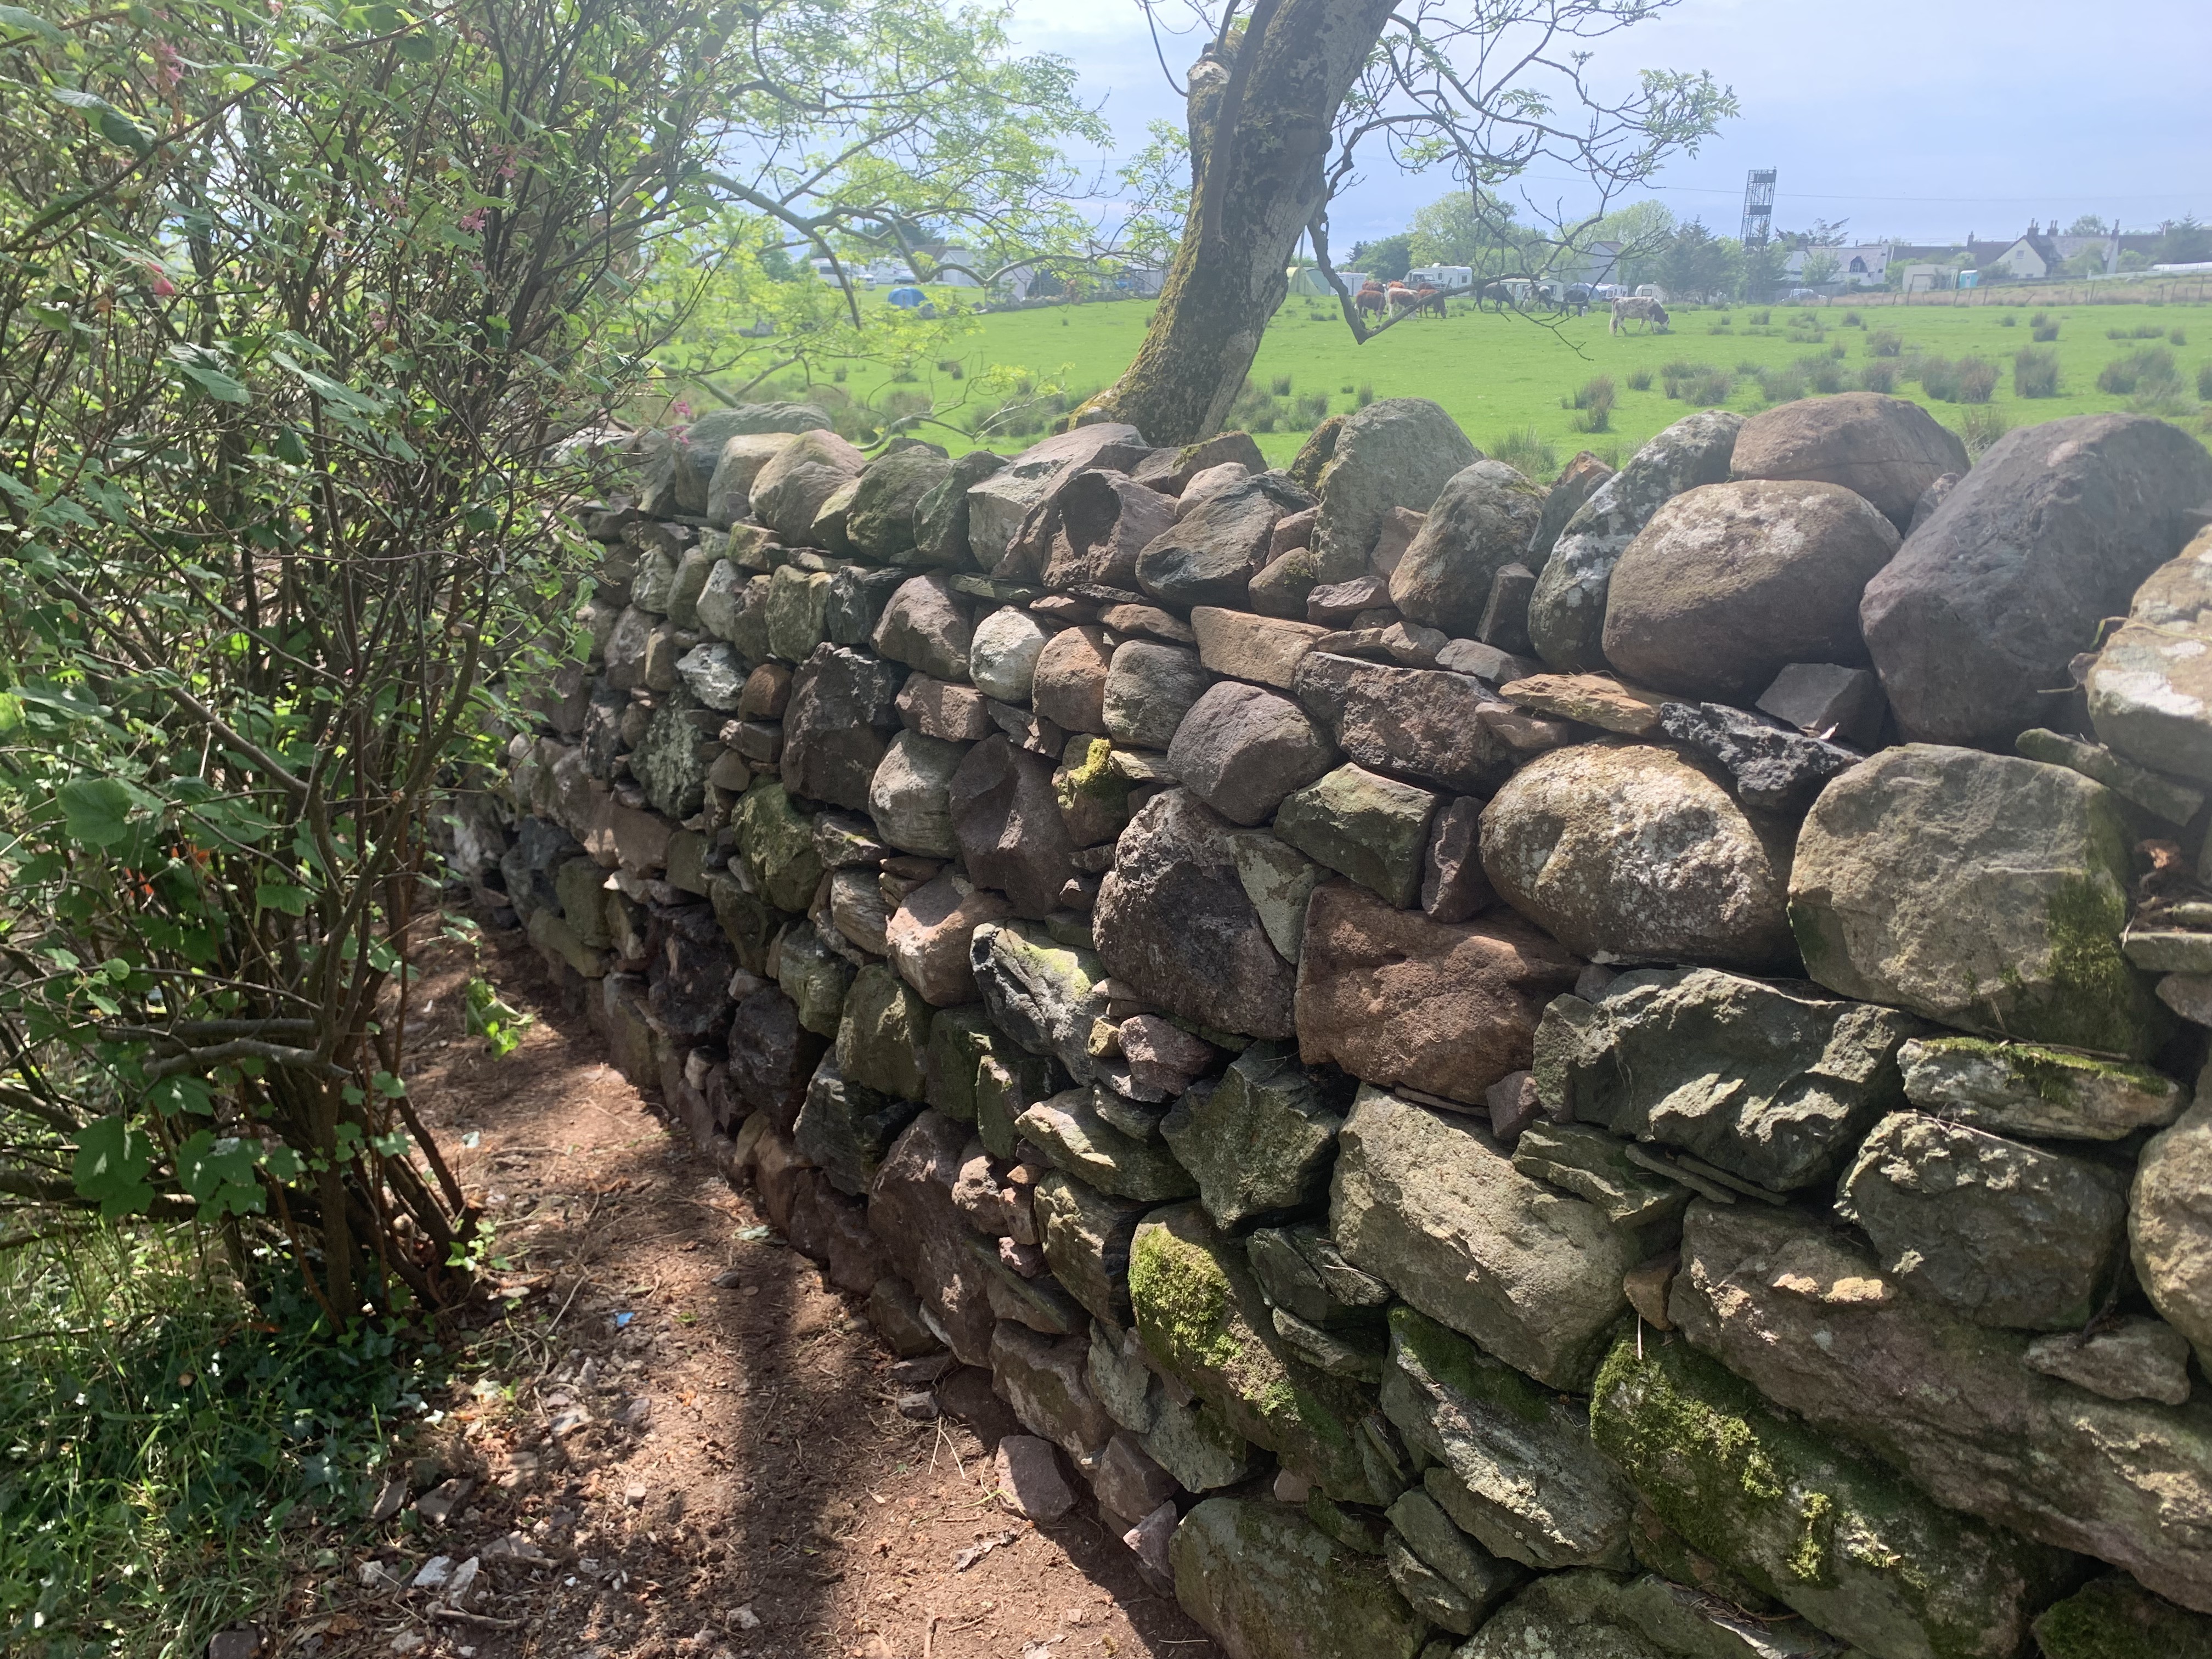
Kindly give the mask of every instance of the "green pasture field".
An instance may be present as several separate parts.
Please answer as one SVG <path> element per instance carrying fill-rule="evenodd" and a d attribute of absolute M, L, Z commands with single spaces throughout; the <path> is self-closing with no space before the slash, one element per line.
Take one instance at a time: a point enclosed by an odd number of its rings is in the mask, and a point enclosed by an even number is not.
<path fill-rule="evenodd" d="M 2212 410 L 2198 402 L 2200 370 L 2212 362 L 2212 306 L 2198 303 L 2043 305 L 2025 291 L 2016 303 L 1941 306 L 1674 307 L 1669 332 L 1609 335 L 1603 311 L 1557 323 L 1475 309 L 1460 301 L 1447 319 L 1407 319 L 1363 346 L 1354 342 L 1333 304 L 1292 298 L 1269 326 L 1249 379 L 1262 392 L 1287 376 L 1291 395 L 1279 405 L 1287 416 L 1299 398 L 1325 393 L 1330 413 L 1352 410 L 1362 398 L 1428 397 L 1449 411 L 1479 447 L 1517 459 L 1504 439 L 1533 428 L 1562 462 L 1583 447 L 1625 454 L 1702 404 L 1669 399 L 1659 377 L 1668 364 L 1781 368 L 1805 358 L 1832 358 L 1850 390 L 1870 360 L 1871 337 L 1887 329 L 1902 337 L 1905 362 L 1914 350 L 1952 360 L 1977 356 L 2001 371 L 1994 398 L 1981 405 L 1933 400 L 1917 381 L 1897 380 L 1893 393 L 1922 402 L 1953 428 L 1993 414 L 2007 427 L 2130 407 L 2130 398 L 2098 391 L 2098 374 L 2112 361 L 2153 345 L 2172 351 L 2187 396 L 2160 410 L 2202 437 Z M 966 381 L 990 365 L 1015 365 L 1084 395 L 1111 383 L 1136 351 L 1152 305 L 1119 301 L 984 316 L 957 356 Z M 2032 319 L 2040 311 L 2059 329 L 2044 346 L 2060 359 L 2059 395 L 2022 399 L 2013 390 L 2014 355 L 2033 343 Z M 1613 378 L 1618 394 L 1607 431 L 1584 433 L 1562 399 L 1599 374 Z M 920 385 L 902 388 L 956 401 L 963 387 L 940 368 L 919 365 Z M 1304 430 L 1280 428 L 1257 438 L 1271 461 L 1287 460 L 1303 442 Z M 1725 406 L 1748 413 L 1767 406 L 1758 380 L 1740 372 Z M 855 374 L 849 391 L 872 398 L 879 372 Z M 2156 328 L 2160 337 L 2109 338 L 2106 331 Z M 1640 370 L 1653 375 L 1650 390 L 1630 390 L 1628 378 Z M 935 428 L 928 435 L 961 448 L 957 435 Z M 1018 444 L 1002 434 L 991 446 L 1004 451 Z"/>

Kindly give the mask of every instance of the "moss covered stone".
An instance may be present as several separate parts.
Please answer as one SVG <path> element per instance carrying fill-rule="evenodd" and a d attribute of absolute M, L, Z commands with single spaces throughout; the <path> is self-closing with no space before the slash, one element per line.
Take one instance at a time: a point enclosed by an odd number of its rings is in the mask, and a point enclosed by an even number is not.
<path fill-rule="evenodd" d="M 1381 1559 L 1344 1548 L 1293 1510 L 1273 1503 L 1225 1498 L 1206 1499 L 1184 1517 L 1169 1547 L 1178 1600 L 1184 1610 L 1237 1659 L 1416 1659 L 1431 1629 L 1397 1592 Z"/>
<path fill-rule="evenodd" d="M 928 1044 L 925 1060 L 925 1097 L 928 1105 L 962 1122 L 975 1122 L 976 1113 L 976 1085 L 981 1062 L 994 1052 L 995 1034 L 985 1009 L 980 1004 L 941 1010 L 930 1023 Z"/>
<path fill-rule="evenodd" d="M 836 1041 L 837 1064 L 847 1078 L 893 1097 L 920 1102 L 926 1093 L 925 1066 L 933 1010 L 885 964 L 872 963 L 858 971 L 845 997 Z"/>
<path fill-rule="evenodd" d="M 780 783 L 765 780 L 750 787 L 735 809 L 734 827 L 743 864 L 756 891 L 781 910 L 802 913 L 810 908 L 824 867 L 815 850 L 811 818 L 799 811 Z"/>
<path fill-rule="evenodd" d="M 699 757 L 700 733 L 690 715 L 700 705 L 688 691 L 679 688 L 665 693 L 659 702 L 643 739 L 629 757 L 632 775 L 642 787 L 653 807 L 664 817 L 681 822 L 698 813 L 705 801 L 706 763 Z"/>
<path fill-rule="evenodd" d="M 803 663 L 826 636 L 826 618 L 832 580 L 829 572 L 807 570 L 789 563 L 774 571 L 768 591 L 764 615 L 769 654 L 791 663 Z"/>
<path fill-rule="evenodd" d="M 1805 822 L 1790 878 L 1790 919 L 1812 978 L 1850 998 L 1899 1006 L 1967 1031 L 2141 1057 L 2154 1051 L 2172 1019 L 2121 951 L 2118 937 L 2127 919 L 2130 838 L 2117 799 L 2108 789 L 2065 768 L 1964 749 L 1914 743 L 1884 750 L 1831 782 Z"/>
<path fill-rule="evenodd" d="M 1125 1323 L 1131 1316 L 1127 1289 L 1129 1247 L 1147 1206 L 1100 1192 L 1060 1170 L 1054 1170 L 1037 1185 L 1033 1203 L 1048 1265 L 1066 1291 L 1097 1317 Z"/>
<path fill-rule="evenodd" d="M 836 1189 L 857 1197 L 866 1194 L 874 1176 L 902 1131 L 922 1109 L 919 1101 L 896 1099 L 842 1075 L 833 1055 L 815 1070 L 793 1128 L 793 1144 L 803 1158 L 822 1170 Z"/>
<path fill-rule="evenodd" d="M 1528 1577 L 1522 1568 L 1484 1549 L 1455 1524 L 1443 1510 L 1427 1493 L 1417 1491 L 1401 1495 L 1387 1511 L 1391 1527 L 1414 1554 L 1466 1596 L 1479 1614 L 1486 1613 Z"/>
<path fill-rule="evenodd" d="M 845 994 L 856 972 L 849 963 L 825 945 L 812 924 L 802 921 L 793 925 L 784 936 L 777 952 L 779 988 L 797 1005 L 799 1022 L 806 1030 L 833 1039 L 838 1032 Z"/>
<path fill-rule="evenodd" d="M 1097 1066 L 1088 1045 L 1092 1027 L 1106 1012 L 1106 998 L 1097 988 L 1107 973 L 1099 957 L 1089 950 L 1059 944 L 1044 927 L 1030 922 L 987 922 L 976 927 L 970 938 L 970 959 L 977 986 L 996 1027 L 1029 1054 L 1054 1056 L 1078 1081 L 1090 1082 Z"/>
<path fill-rule="evenodd" d="M 1255 1042 L 1245 1050 L 1218 1081 L 1197 1085 L 1182 1096 L 1163 1121 L 1159 1129 L 1176 1156 L 1197 1178 L 1201 1201 L 1218 1225 L 1238 1231 L 1262 1218 L 1325 1208 L 1336 1139 L 1351 1091 L 1337 1079 L 1299 1065 L 1294 1048 L 1271 1042 Z"/>
<path fill-rule="evenodd" d="M 1110 1122 L 1099 1108 L 1099 1097 L 1111 1098 L 1109 1091 L 1078 1087 L 1029 1106 L 1016 1120 L 1015 1129 L 1058 1168 L 1069 1171 L 1096 1189 L 1126 1199 L 1157 1203 L 1188 1196 L 1198 1190 L 1198 1182 L 1160 1142 L 1142 1139 Z"/>
<path fill-rule="evenodd" d="M 1388 1504 L 1408 1481 L 1401 1458 L 1393 1458 L 1394 1444 L 1368 1391 L 1309 1366 L 1278 1334 L 1240 1247 L 1214 1233 L 1198 1205 L 1182 1205 L 1154 1212 L 1137 1231 L 1130 1257 L 1129 1285 L 1137 1332 L 1158 1364 L 1220 1413 L 1227 1425 L 1310 1477 L 1328 1495 L 1349 1502 Z"/>
<path fill-rule="evenodd" d="M 1591 1419 L 1596 1444 L 1616 1462 L 1663 1522 L 1683 1540 L 1827 1632 L 1882 1659 L 2010 1659 L 2025 1642 L 2029 1618 L 2063 1584 L 2063 1557 L 2005 1531 L 1940 1507 L 1895 1476 L 1776 1413 L 1747 1386 L 1680 1340 L 1656 1340 L 1647 1333 L 1641 1358 L 1632 1340 L 1617 1345 L 1599 1373 Z"/>
<path fill-rule="evenodd" d="M 1113 761 L 1114 748 L 1107 738 L 1079 735 L 1070 739 L 1051 781 L 1055 802 L 1070 837 L 1079 847 L 1096 845 L 1113 839 L 1127 823 L 1131 780 Z"/>
<path fill-rule="evenodd" d="M 716 872 L 708 878 L 708 896 L 720 928 L 730 943 L 740 967 L 755 975 L 766 974 L 769 946 L 782 918 L 775 907 L 727 872 Z"/>
<path fill-rule="evenodd" d="M 2158 1597 L 2127 1577 L 2113 1576 L 2094 1583 L 2045 1610 L 2033 1623 L 2033 1633 L 2045 1659 L 2212 1659 L 2212 1617 L 2189 1612 Z"/>
<path fill-rule="evenodd" d="M 1014 1162 L 1019 1155 L 1015 1122 L 1030 1105 L 1055 1093 L 1063 1079 L 1055 1064 L 1048 1058 L 1024 1053 L 1000 1042 L 979 1062 L 975 1082 L 975 1118 L 977 1133 L 988 1151 L 999 1158 Z"/>
<path fill-rule="evenodd" d="M 1947 1035 L 1905 1043 L 1899 1052 L 1905 1094 L 1914 1105 L 1954 1121 L 1991 1132 L 2057 1139 L 2118 1139 L 2139 1128 L 2169 1124 L 2187 1105 L 2190 1093 L 2180 1085 L 2148 1067 L 2039 1045 Z"/>
<path fill-rule="evenodd" d="M 1401 1304 L 1390 1310 L 1391 1354 L 1380 1393 L 1383 1409 L 1409 1443 L 1436 1462 L 1424 1476 L 1427 1491 L 1455 1521 L 1492 1553 L 1540 1569 L 1595 1566 L 1626 1569 L 1630 1564 L 1631 1493 L 1591 1441 L 1588 1408 L 1577 1400 L 1553 1393 L 1441 1324 Z"/>

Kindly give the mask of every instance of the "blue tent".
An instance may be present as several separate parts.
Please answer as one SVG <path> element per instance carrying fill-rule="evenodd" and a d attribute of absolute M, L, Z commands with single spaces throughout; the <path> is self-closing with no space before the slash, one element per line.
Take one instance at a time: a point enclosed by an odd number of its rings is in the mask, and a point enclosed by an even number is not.
<path fill-rule="evenodd" d="M 908 309 L 922 307 L 927 303 L 927 296 L 921 289 L 908 284 L 892 289 L 888 296 L 888 302 L 892 305 Z"/>

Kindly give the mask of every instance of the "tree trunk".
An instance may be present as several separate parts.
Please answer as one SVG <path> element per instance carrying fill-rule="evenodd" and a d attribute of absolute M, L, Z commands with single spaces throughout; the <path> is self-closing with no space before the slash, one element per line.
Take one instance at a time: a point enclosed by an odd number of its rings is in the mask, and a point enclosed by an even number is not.
<path fill-rule="evenodd" d="M 1243 384 L 1266 327 L 1287 294 L 1287 259 L 1324 199 L 1323 169 L 1339 106 L 1380 35 L 1393 7 L 1391 0 L 1260 0 L 1241 40 L 1219 55 L 1210 46 L 1191 71 L 1188 115 L 1194 185 L 1185 231 L 1147 334 L 1134 360 L 1116 384 L 1087 404 L 1079 418 L 1127 421 L 1154 444 L 1188 443 L 1218 432 Z"/>

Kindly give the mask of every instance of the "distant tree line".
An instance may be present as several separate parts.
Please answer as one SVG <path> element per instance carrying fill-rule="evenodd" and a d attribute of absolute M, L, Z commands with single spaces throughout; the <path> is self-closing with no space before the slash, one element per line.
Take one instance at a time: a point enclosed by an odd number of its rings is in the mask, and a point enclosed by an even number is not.
<path fill-rule="evenodd" d="M 1350 266 L 1385 280 L 1401 278 L 1414 267 L 1455 265 L 1472 268 L 1477 282 L 1510 275 L 1560 281 L 1609 282 L 1629 287 L 1654 283 L 1677 297 L 1755 301 L 1772 299 L 1793 286 L 1821 287 L 1841 275 L 1840 261 L 1832 251 L 1845 243 L 1847 221 L 1820 222 L 1748 244 L 1712 232 L 1697 216 L 1681 220 L 1656 199 L 1638 201 L 1579 224 L 1541 228 L 1517 222 L 1510 203 L 1480 188 L 1449 196 L 1418 210 L 1407 230 L 1354 245 Z M 2156 264 L 2212 261 L 2212 228 L 2191 216 L 2161 222 L 2154 246 L 2123 251 L 2120 270 L 2138 271 Z M 2065 263 L 2061 270 L 2073 277 L 2104 273 L 2104 251 L 2088 248 Z M 2119 233 L 2099 216 L 2084 214 L 2057 234 L 2104 237 Z M 1948 262 L 1954 270 L 1972 269 L 1972 257 L 1962 251 Z M 1892 266 L 1891 286 L 1903 281 L 1903 265 Z M 1805 256 L 1793 278 L 1789 262 L 1800 252 Z"/>

